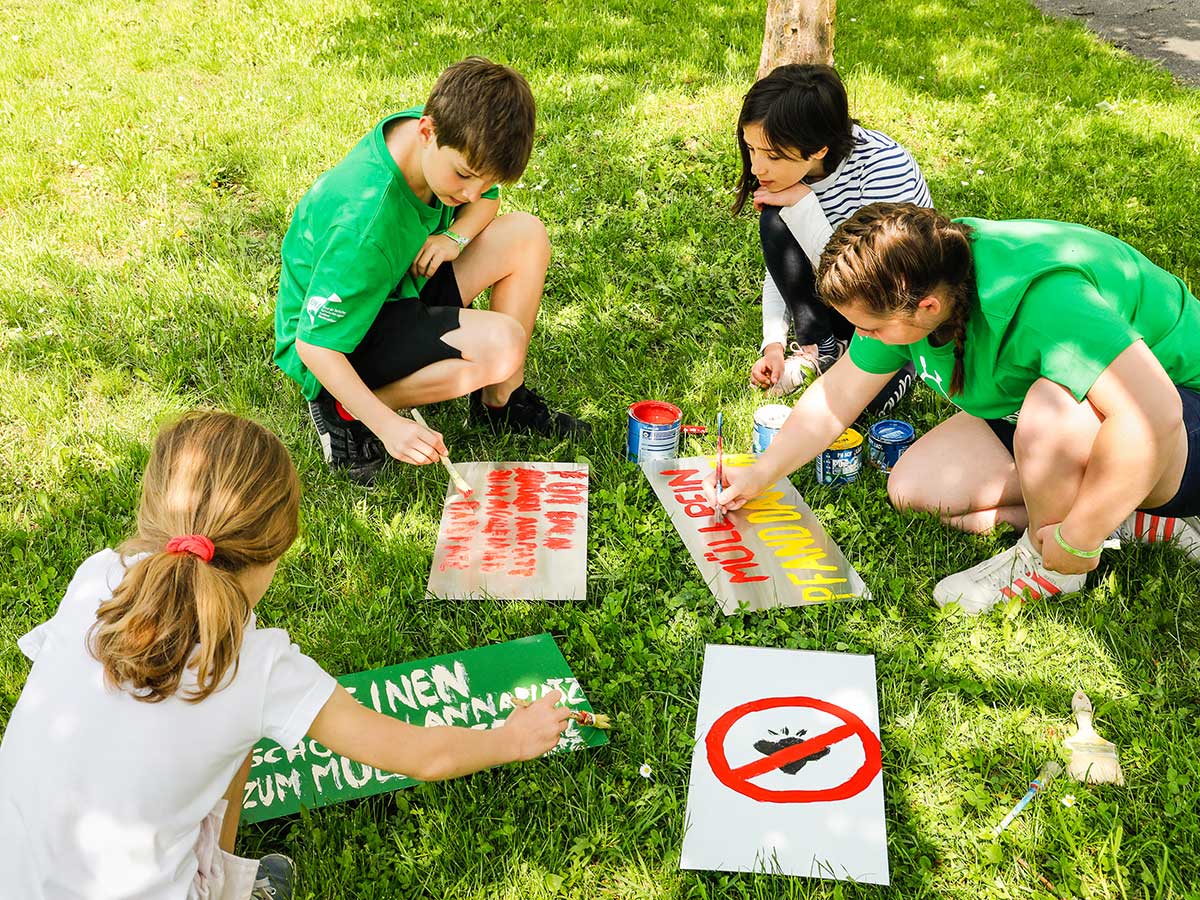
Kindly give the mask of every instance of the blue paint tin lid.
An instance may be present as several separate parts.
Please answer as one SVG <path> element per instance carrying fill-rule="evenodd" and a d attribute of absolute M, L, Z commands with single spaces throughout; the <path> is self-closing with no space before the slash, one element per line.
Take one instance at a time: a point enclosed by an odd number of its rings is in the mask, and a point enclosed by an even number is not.
<path fill-rule="evenodd" d="M 901 420 L 888 419 L 880 421 L 871 426 L 869 433 L 870 437 L 877 441 L 888 443 L 900 443 L 911 440 L 915 435 L 915 428 L 910 424 Z"/>

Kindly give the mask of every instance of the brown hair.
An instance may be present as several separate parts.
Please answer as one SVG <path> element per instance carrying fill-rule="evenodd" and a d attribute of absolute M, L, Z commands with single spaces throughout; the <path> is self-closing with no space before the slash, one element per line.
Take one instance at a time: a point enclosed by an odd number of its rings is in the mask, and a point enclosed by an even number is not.
<path fill-rule="evenodd" d="M 438 79 L 424 108 L 424 113 L 433 119 L 439 146 L 452 148 L 462 153 L 471 167 L 502 182 L 512 182 L 519 178 L 526 168 L 532 150 L 536 108 L 532 93 L 526 79 L 512 68 L 494 63 L 482 57 L 469 57 L 445 70 Z"/>
<path fill-rule="evenodd" d="M 875 316 L 890 316 L 900 313 L 911 314 L 925 297 L 942 289 L 950 310 L 950 318 L 937 330 L 954 341 L 955 366 L 949 392 L 952 397 L 963 390 L 966 326 L 975 289 L 970 226 L 954 222 L 936 211 L 909 203 L 877 203 L 862 208 L 838 228 L 824 249 L 817 272 L 817 285 L 820 298 L 833 308 L 859 302 Z"/>
<path fill-rule="evenodd" d="M 751 171 L 750 152 L 744 136 L 745 126 L 759 124 L 770 147 L 776 154 L 792 159 L 808 159 L 823 148 L 828 148 L 821 165 L 826 173 L 832 173 L 853 149 L 855 120 L 850 116 L 846 90 L 835 68 L 818 64 L 790 64 L 780 66 L 754 84 L 744 98 L 737 124 L 736 138 L 742 165 L 732 212 L 737 215 L 760 184 Z"/>
<path fill-rule="evenodd" d="M 196 670 L 196 689 L 181 699 L 196 703 L 218 689 L 230 668 L 236 674 L 243 633 L 251 607 L 237 576 L 246 569 L 279 560 L 298 533 L 299 482 L 293 465 L 280 439 L 256 423 L 222 412 L 197 412 L 186 415 L 163 429 L 155 440 L 143 480 L 136 534 L 119 547 L 123 555 L 147 553 L 131 567 L 109 601 L 101 605 L 90 633 L 92 654 L 102 663 L 107 681 L 146 702 L 158 702 L 175 694 L 187 666 Z M 206 536 L 215 548 L 210 563 L 191 553 L 165 552 L 171 538 L 195 534 Z"/>

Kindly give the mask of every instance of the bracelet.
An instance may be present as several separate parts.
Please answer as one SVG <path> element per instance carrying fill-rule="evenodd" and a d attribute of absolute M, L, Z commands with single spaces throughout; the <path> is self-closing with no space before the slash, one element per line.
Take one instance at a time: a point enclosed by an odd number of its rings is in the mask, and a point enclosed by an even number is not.
<path fill-rule="evenodd" d="M 1067 543 L 1061 534 L 1061 523 L 1055 527 L 1054 536 L 1059 546 L 1068 553 L 1079 558 L 1092 559 L 1100 556 L 1103 549 L 1103 544 L 1094 550 L 1090 551 L 1081 550 L 1074 547 Z"/>
<path fill-rule="evenodd" d="M 448 228 L 442 233 L 458 245 L 460 249 L 465 249 L 468 244 L 470 243 L 471 239 L 459 234 Z"/>

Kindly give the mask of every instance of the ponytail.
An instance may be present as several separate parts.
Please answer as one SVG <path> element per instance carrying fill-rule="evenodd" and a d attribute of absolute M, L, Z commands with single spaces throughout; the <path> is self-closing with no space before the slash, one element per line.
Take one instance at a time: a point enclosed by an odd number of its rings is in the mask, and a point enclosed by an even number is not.
<path fill-rule="evenodd" d="M 176 694 L 188 668 L 195 672 L 195 686 L 181 698 L 196 703 L 220 688 L 228 675 L 235 675 L 243 636 L 251 608 L 239 577 L 247 568 L 274 563 L 294 541 L 298 530 L 299 483 L 283 443 L 261 426 L 226 413 L 194 413 L 165 428 L 156 439 L 143 482 L 137 534 L 120 547 L 123 555 L 146 554 L 132 565 L 109 601 L 101 605 L 90 633 L 90 651 L 103 666 L 107 681 L 146 702 L 158 702 Z"/>
<path fill-rule="evenodd" d="M 822 300 L 833 308 L 860 303 L 871 315 L 885 317 L 903 313 L 912 314 L 923 299 L 940 290 L 951 313 L 939 331 L 953 341 L 955 362 L 949 393 L 952 398 L 963 390 L 965 348 L 967 324 L 976 290 L 970 226 L 954 222 L 936 211 L 908 203 L 877 203 L 862 208 L 838 228 L 824 249 L 817 272 L 817 289 Z"/>

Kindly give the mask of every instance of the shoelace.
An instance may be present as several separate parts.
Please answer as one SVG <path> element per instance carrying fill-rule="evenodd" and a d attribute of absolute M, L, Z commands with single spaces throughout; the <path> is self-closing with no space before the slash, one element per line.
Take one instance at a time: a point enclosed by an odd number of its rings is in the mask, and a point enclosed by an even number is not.
<path fill-rule="evenodd" d="M 277 894 L 276 889 L 271 884 L 268 878 L 262 878 L 256 880 L 250 896 L 250 900 L 273 900 Z"/>

